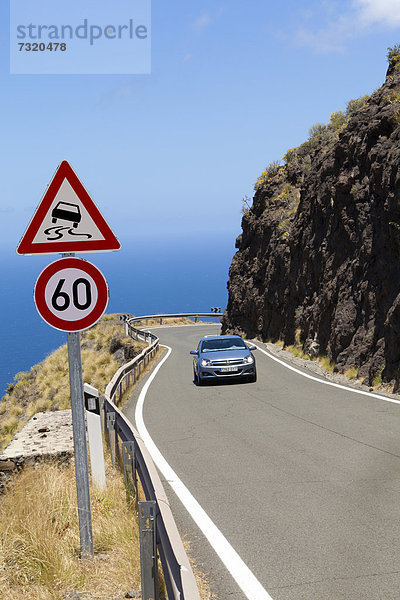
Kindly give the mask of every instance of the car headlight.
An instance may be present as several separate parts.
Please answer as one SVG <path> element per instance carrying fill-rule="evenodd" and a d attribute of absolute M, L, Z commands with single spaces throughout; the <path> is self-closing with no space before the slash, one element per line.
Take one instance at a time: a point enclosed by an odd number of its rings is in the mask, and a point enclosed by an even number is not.
<path fill-rule="evenodd" d="M 246 363 L 249 363 L 250 364 L 254 362 L 254 359 L 252 355 L 249 356 L 244 359 L 245 364 Z"/>
<path fill-rule="evenodd" d="M 210 364 L 210 360 L 202 359 L 201 362 L 201 366 L 208 366 Z"/>

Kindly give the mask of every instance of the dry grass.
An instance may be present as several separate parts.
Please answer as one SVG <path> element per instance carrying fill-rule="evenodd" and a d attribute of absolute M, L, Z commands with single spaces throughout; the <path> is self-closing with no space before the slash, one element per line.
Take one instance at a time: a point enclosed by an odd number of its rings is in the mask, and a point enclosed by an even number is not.
<path fill-rule="evenodd" d="M 140 568 L 137 519 L 134 507 L 128 504 L 122 475 L 107 464 L 107 491 L 91 490 L 91 499 L 95 558 L 83 560 L 79 558 L 79 535 L 76 500 L 75 473 L 73 464 L 62 467 L 55 463 L 43 463 L 36 466 L 24 469 L 14 480 L 13 484 L 0 501 L 0 597 L 4 600 L 23 600 L 30 598 L 45 600 L 56 600 L 64 598 L 68 592 L 85 592 L 85 598 L 103 599 L 117 596 L 123 597 L 128 590 L 140 590 Z"/>
<path fill-rule="evenodd" d="M 310 360 L 310 356 L 309 355 L 304 353 L 302 349 L 302 346 L 292 345 L 287 345 L 289 346 L 284 346 L 284 349 L 292 354 L 292 355 L 305 360 Z"/>
<path fill-rule="evenodd" d="M 286 346 L 282 340 L 267 340 L 280 348 L 289 352 L 294 356 L 306 360 L 314 360 L 318 362 L 322 369 L 330 373 L 333 373 L 335 365 L 327 356 L 321 355 L 315 358 L 309 356 L 310 355 L 303 352 L 302 346 L 299 339 L 299 330 L 296 330 L 295 344 Z M 349 369 L 347 375 L 350 379 L 355 377 L 357 373 L 357 370 L 355 376 L 353 373 L 353 369 Z"/>
<path fill-rule="evenodd" d="M 162 325 L 193 325 L 195 324 L 194 320 L 190 319 L 186 317 L 178 318 L 168 318 L 162 317 Z M 137 327 L 140 328 L 145 327 L 160 326 L 160 318 L 153 318 L 155 319 L 150 319 L 138 321 L 132 323 L 133 327 Z"/>
<path fill-rule="evenodd" d="M 356 367 L 353 367 L 346 369 L 343 374 L 349 379 L 351 380 L 357 378 L 358 369 Z"/>
<path fill-rule="evenodd" d="M 330 373 L 333 373 L 335 365 L 335 363 L 330 360 L 327 356 L 321 356 L 317 359 L 321 367 L 322 368 L 326 371 Z"/>
<path fill-rule="evenodd" d="M 279 347 L 283 349 L 284 348 L 284 344 L 283 340 L 278 340 L 274 341 L 272 340 L 268 340 L 273 343 Z"/>
<path fill-rule="evenodd" d="M 373 388 L 376 389 L 382 386 L 382 373 L 383 369 L 381 369 L 381 371 L 373 378 L 372 385 Z M 393 387 L 395 386 L 389 384 L 389 385 L 386 384 L 382 387 L 384 387 L 384 389 L 390 393 L 393 393 Z"/>
<path fill-rule="evenodd" d="M 59 410 L 70 408 L 68 360 L 67 348 L 65 344 L 51 354 L 41 363 L 32 367 L 29 371 L 17 374 L 0 404 L 0 449 L 8 444 L 17 431 L 37 412 Z M 98 389 L 102 393 L 114 374 L 122 363 L 126 362 L 142 351 L 147 344 L 135 341 L 125 336 L 123 328 L 120 323 L 118 315 L 105 315 L 98 324 L 88 330 L 81 333 L 81 344 L 83 381 L 89 383 Z"/>

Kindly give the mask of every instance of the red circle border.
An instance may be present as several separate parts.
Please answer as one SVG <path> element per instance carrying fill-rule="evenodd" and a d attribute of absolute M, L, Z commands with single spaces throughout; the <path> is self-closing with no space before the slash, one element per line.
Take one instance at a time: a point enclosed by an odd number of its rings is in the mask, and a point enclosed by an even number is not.
<path fill-rule="evenodd" d="M 75 332 L 82 331 L 91 327 L 99 320 L 104 313 L 107 307 L 109 299 L 109 292 L 107 282 L 102 272 L 93 264 L 83 259 L 74 257 L 62 258 L 48 265 L 40 274 L 36 282 L 34 290 L 34 300 L 38 311 L 43 320 L 52 327 L 59 330 L 69 332 Z M 77 321 L 68 321 L 60 318 L 53 314 L 47 306 L 45 299 L 45 292 L 46 286 L 52 276 L 56 273 L 65 268 L 74 268 L 82 270 L 92 277 L 97 287 L 98 295 L 97 303 L 89 315 Z"/>

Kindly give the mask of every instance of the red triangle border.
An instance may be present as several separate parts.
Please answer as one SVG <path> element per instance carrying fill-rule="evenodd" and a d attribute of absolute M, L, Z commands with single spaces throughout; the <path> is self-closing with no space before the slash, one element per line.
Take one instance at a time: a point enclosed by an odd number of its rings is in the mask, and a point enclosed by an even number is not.
<path fill-rule="evenodd" d="M 21 255 L 66 253 L 67 252 L 95 252 L 119 250 L 121 246 L 118 240 L 68 162 L 64 160 L 60 164 L 17 248 L 17 253 Z M 66 178 L 88 212 L 104 238 L 104 240 L 77 240 L 66 242 L 41 242 L 33 244 L 34 239 L 48 212 L 52 203 L 62 184 Z"/>

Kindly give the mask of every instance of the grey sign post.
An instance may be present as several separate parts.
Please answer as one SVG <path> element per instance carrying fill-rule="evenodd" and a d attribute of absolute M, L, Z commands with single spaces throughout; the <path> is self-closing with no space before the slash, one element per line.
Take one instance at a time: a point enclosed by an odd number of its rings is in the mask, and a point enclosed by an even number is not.
<path fill-rule="evenodd" d="M 91 263 L 75 257 L 75 252 L 93 252 L 119 250 L 120 244 L 68 162 L 62 160 L 17 248 L 17 253 L 21 255 L 50 254 L 62 254 L 63 258 L 48 265 L 39 276 L 35 284 L 34 298 L 37 309 L 44 321 L 56 329 L 67 332 L 67 338 L 76 477 L 81 552 L 81 556 L 93 556 L 93 545 L 85 416 L 80 341 L 80 331 L 87 329 L 96 323 L 105 312 L 108 302 L 108 285 L 102 273 Z M 67 181 L 70 191 L 66 202 L 63 185 Z M 82 242 L 81 234 L 90 239 Z M 81 214 L 86 214 L 85 220 Z"/>
<path fill-rule="evenodd" d="M 67 336 L 69 371 L 76 479 L 81 556 L 93 556 L 93 540 L 91 514 L 86 427 L 80 339 L 80 331 L 86 329 L 96 323 L 104 312 L 108 303 L 108 285 L 102 273 L 91 263 L 75 257 L 70 254 L 47 266 L 39 276 L 35 286 L 34 297 L 40 315 L 51 325 L 61 330 L 67 331 Z"/>
<path fill-rule="evenodd" d="M 81 359 L 80 332 L 68 332 L 67 336 L 71 402 L 74 445 L 75 464 L 78 510 L 81 556 L 93 556 L 93 540 L 90 499 L 89 478 L 87 446 L 83 394 L 82 368 Z"/>

